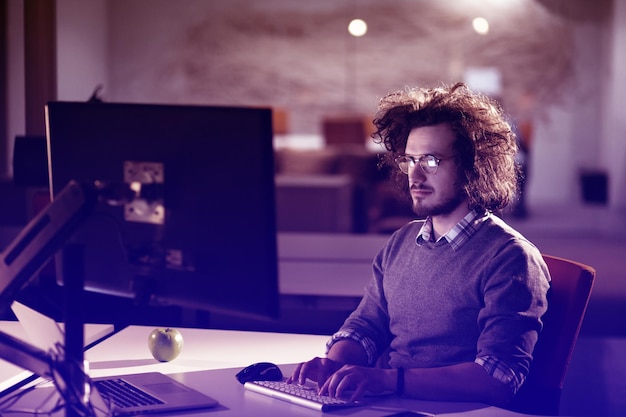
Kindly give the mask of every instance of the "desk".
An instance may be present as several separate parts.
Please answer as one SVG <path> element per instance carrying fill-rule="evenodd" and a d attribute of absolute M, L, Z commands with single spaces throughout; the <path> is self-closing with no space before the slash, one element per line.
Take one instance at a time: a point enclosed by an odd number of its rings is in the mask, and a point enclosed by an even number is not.
<path fill-rule="evenodd" d="M 144 326 L 131 326 L 106 340 L 88 351 L 86 357 L 90 362 L 92 377 L 155 371 L 169 374 L 181 382 L 213 397 L 221 403 L 217 408 L 194 413 L 185 413 L 185 416 L 205 416 L 216 417 L 229 416 L 244 417 L 248 416 L 263 417 L 310 417 L 326 415 L 347 415 L 355 417 L 381 417 L 403 410 L 421 410 L 449 416 L 511 417 L 523 415 L 475 403 L 452 403 L 420 401 L 390 397 L 376 399 L 370 406 L 325 414 L 247 391 L 235 380 L 235 373 L 243 367 L 255 362 L 266 361 L 289 365 L 281 365 L 284 374 L 288 375 L 296 363 L 324 354 L 324 345 L 328 336 L 233 331 L 192 329 L 179 329 L 184 336 L 184 348 L 179 357 L 170 363 L 159 363 L 152 358 L 147 347 L 148 335 L 153 328 Z M 41 388 L 23 398 L 18 405 L 36 404 L 50 388 Z"/>
<path fill-rule="evenodd" d="M 90 362 L 91 376 L 95 377 L 133 373 L 158 372 L 170 374 L 231 368 L 241 368 L 257 362 L 265 361 L 277 363 L 298 363 L 325 354 L 325 346 L 328 336 L 218 330 L 196 329 L 187 328 L 179 329 L 183 336 L 184 346 L 181 353 L 174 361 L 161 363 L 154 360 L 148 349 L 148 336 L 154 328 L 147 326 L 130 326 L 86 352 L 85 358 Z"/>

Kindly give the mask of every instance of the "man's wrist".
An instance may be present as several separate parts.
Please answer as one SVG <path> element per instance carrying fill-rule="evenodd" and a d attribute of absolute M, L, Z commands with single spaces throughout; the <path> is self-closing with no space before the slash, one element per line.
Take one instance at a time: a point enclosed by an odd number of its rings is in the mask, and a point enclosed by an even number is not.
<path fill-rule="evenodd" d="M 337 344 L 340 344 L 347 341 L 351 341 L 357 343 L 361 348 L 366 356 L 365 361 L 357 363 L 360 365 L 373 366 L 376 362 L 378 355 L 376 347 L 374 343 L 371 339 L 367 338 L 354 331 L 340 330 L 333 335 L 326 345 L 328 355 L 333 347 Z"/>
<path fill-rule="evenodd" d="M 336 339 L 334 343 L 330 347 L 327 353 L 327 358 L 340 363 L 358 365 L 364 366 L 368 365 L 367 360 L 368 360 L 367 355 L 361 344 L 356 340 L 348 338 L 344 338 L 340 339 Z"/>

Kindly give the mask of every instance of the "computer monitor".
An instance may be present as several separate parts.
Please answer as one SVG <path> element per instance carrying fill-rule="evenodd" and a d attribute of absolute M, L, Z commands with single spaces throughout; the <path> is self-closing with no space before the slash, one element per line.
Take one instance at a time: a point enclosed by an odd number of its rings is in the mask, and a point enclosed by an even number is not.
<path fill-rule="evenodd" d="M 272 124 L 271 110 L 266 108 L 141 104 L 52 102 L 46 106 L 47 137 L 50 187 L 52 199 L 72 180 L 82 183 L 97 183 L 109 191 L 110 204 L 98 204 L 74 235 L 73 241 L 83 248 L 85 289 L 92 291 L 132 298 L 150 305 L 171 304 L 203 310 L 270 318 L 278 315 L 278 286 Z M 141 198 L 126 202 L 129 187 Z M 63 270 L 62 257 L 57 257 L 58 272 Z"/>

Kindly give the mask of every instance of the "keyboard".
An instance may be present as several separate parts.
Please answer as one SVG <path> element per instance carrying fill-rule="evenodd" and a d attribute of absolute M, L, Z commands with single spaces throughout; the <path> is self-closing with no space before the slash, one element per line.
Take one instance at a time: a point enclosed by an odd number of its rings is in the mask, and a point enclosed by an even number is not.
<path fill-rule="evenodd" d="M 162 401 L 139 389 L 121 379 L 114 378 L 112 379 L 108 379 L 95 381 L 94 383 L 97 389 L 102 396 L 103 397 L 119 408 L 135 407 L 139 406 L 159 404 L 163 404 Z"/>
<path fill-rule="evenodd" d="M 283 381 L 254 381 L 252 382 L 247 382 L 243 385 L 248 390 L 266 395 L 319 411 L 325 412 L 337 409 L 365 405 L 361 402 L 345 400 L 324 395 L 318 395 L 318 389 L 312 385 L 300 385 L 295 383 L 289 384 Z"/>

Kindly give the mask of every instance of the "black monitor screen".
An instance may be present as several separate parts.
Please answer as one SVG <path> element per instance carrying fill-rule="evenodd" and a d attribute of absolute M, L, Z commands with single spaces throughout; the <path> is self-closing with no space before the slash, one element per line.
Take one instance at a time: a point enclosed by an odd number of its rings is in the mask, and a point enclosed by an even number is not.
<path fill-rule="evenodd" d="M 99 103 L 52 102 L 48 104 L 46 115 L 51 194 L 53 198 L 70 181 L 105 184 L 111 190 L 133 188 L 140 198 L 124 202 L 123 191 L 110 193 L 110 204 L 98 204 L 95 211 L 75 234 L 74 241 L 84 248 L 85 285 L 88 290 L 127 297 L 158 304 L 166 303 L 208 310 L 276 317 L 278 308 L 277 258 L 271 109 L 258 108 Z"/>

